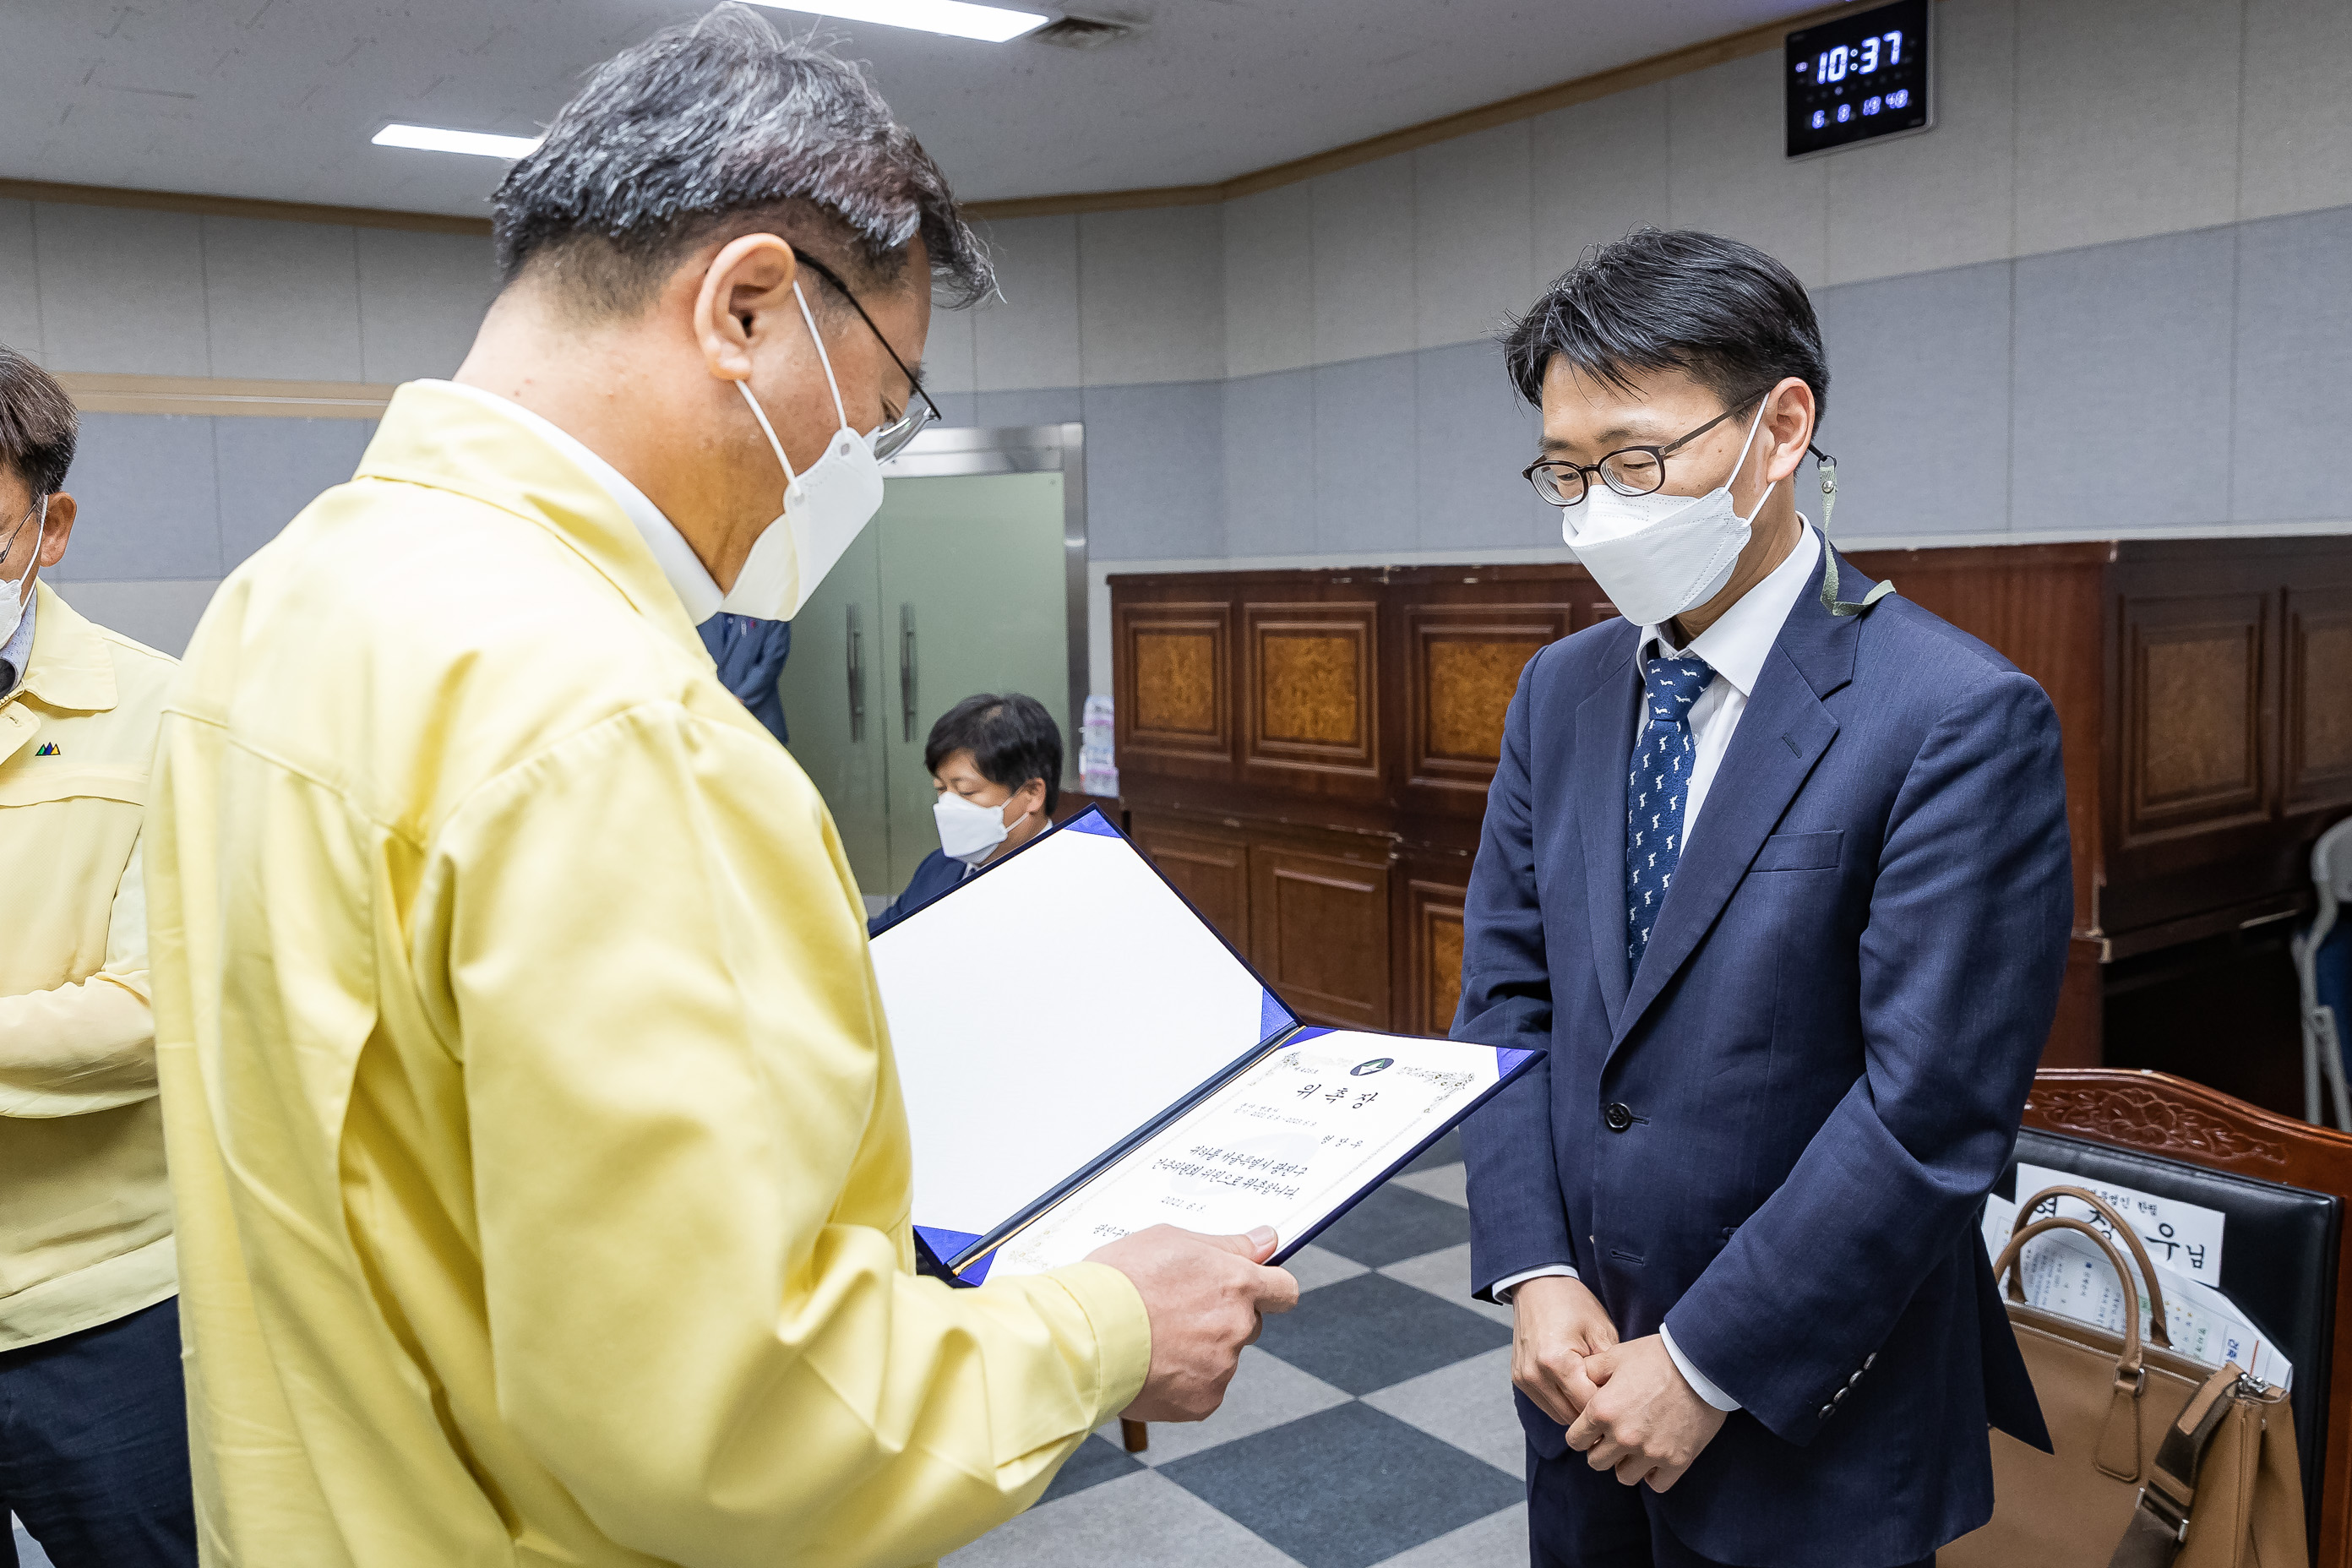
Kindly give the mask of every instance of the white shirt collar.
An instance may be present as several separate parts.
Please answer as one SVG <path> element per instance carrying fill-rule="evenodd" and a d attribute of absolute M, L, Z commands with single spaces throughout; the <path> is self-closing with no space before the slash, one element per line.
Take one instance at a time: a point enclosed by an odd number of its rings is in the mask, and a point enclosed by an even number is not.
<path fill-rule="evenodd" d="M 1753 693 L 1764 664 L 1783 625 L 1810 584 L 1821 558 L 1821 538 L 1801 513 L 1801 539 L 1781 563 L 1733 604 L 1685 648 L 1672 653 L 1695 653 L 1745 697 Z M 1660 626 L 1641 626 L 1636 649 L 1645 651 L 1654 640 L 1664 649 L 1671 649 L 1671 640 Z"/>
<path fill-rule="evenodd" d="M 603 488 L 640 532 L 665 576 L 683 604 L 690 621 L 698 626 L 719 611 L 724 595 L 681 533 L 636 486 L 581 441 L 539 414 L 509 399 L 478 386 L 445 381 L 428 381 L 426 384 L 465 395 L 527 426 L 572 460 Z"/>

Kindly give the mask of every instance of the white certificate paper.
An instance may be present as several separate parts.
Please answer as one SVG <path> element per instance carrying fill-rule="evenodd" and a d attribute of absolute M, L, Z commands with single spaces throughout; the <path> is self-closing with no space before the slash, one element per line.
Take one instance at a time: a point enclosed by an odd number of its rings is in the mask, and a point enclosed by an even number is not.
<path fill-rule="evenodd" d="M 2093 1192 L 2130 1222 L 2155 1263 L 2197 1282 L 2219 1288 L 2226 1216 L 2217 1210 L 2021 1162 L 2017 1170 L 2017 1198 L 2021 1202 L 2050 1187 L 2067 1184 Z M 2050 1199 L 2032 1217 L 2044 1218 L 2053 1213 L 2084 1221 L 2105 1235 L 2111 1232 L 2105 1218 L 2079 1199 Z"/>
<path fill-rule="evenodd" d="M 1495 1048 L 1461 1042 L 1330 1031 L 1275 1050 L 1005 1243 L 995 1255 L 990 1277 L 1035 1273 L 1080 1260 L 1098 1246 L 1163 1222 L 1208 1234 L 1235 1234 L 1271 1225 L 1280 1237 L 1277 1256 L 1379 1179 L 1499 1081 L 1499 1059 Z"/>

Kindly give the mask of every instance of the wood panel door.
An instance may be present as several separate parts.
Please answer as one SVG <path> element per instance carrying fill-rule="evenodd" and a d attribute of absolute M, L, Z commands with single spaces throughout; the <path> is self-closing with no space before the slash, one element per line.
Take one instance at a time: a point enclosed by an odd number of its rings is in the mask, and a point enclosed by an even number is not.
<path fill-rule="evenodd" d="M 1478 605 L 1407 605 L 1402 612 L 1403 653 L 1403 792 L 1409 806 L 1470 817 L 1483 815 L 1486 793 L 1498 763 L 1505 715 L 1525 666 L 1543 647 L 1569 634 L 1574 612 L 1566 603 Z"/>
<path fill-rule="evenodd" d="M 2259 591 L 2158 597 L 2126 595 L 2121 606 L 2119 846 L 2125 849 L 2264 820 L 2273 802 L 2265 705 L 2271 595 Z"/>
<path fill-rule="evenodd" d="M 1404 964 L 1396 1028 L 1404 1033 L 1440 1037 L 1447 1037 L 1459 1003 L 1464 944 L 1466 866 L 1431 868 L 1409 867 L 1402 889 Z"/>
<path fill-rule="evenodd" d="M 1309 795 L 1375 799 L 1383 793 L 1377 682 L 1379 602 L 1367 595 L 1304 602 L 1267 603 L 1244 601 L 1242 607 L 1243 671 L 1242 687 L 1244 775 L 1250 783 Z"/>
<path fill-rule="evenodd" d="M 1234 763 L 1233 608 L 1227 601 L 1205 600 L 1120 604 L 1114 608 L 1116 750 L 1123 763 L 1139 771 L 1223 781 L 1233 779 Z"/>
<path fill-rule="evenodd" d="M 1236 952 L 1250 952 L 1250 892 L 1248 847 L 1244 835 L 1213 825 L 1139 816 L 1131 822 L 1130 837 Z"/>
<path fill-rule="evenodd" d="M 1254 962 L 1269 984 L 1295 1011 L 1314 1022 L 1346 1027 L 1388 1029 L 1391 1019 L 1390 866 L 1364 851 L 1316 849 L 1291 843 L 1258 840 L 1249 846 L 1251 892 L 1249 918 Z"/>
<path fill-rule="evenodd" d="M 2285 595 L 2283 718 L 2284 721 L 2283 792 L 2284 809 L 2290 813 L 2336 812 L 2352 805 L 2352 586 L 2289 590 Z"/>

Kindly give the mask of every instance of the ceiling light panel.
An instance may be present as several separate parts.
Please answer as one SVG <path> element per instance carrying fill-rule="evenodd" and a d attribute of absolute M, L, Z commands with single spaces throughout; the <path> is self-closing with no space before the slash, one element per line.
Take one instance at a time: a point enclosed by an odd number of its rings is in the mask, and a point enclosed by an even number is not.
<path fill-rule="evenodd" d="M 807 5 L 788 4 L 785 0 L 754 0 L 759 4 L 798 12 L 823 19 L 873 23 L 990 42 L 1005 42 L 1031 32 L 1049 21 L 1046 16 L 1026 11 L 953 0 L 833 0 L 833 4 Z"/>
<path fill-rule="evenodd" d="M 387 124 L 371 141 L 376 145 L 495 157 L 509 160 L 518 159 L 537 149 L 542 139 L 479 132 L 399 123 Z"/>

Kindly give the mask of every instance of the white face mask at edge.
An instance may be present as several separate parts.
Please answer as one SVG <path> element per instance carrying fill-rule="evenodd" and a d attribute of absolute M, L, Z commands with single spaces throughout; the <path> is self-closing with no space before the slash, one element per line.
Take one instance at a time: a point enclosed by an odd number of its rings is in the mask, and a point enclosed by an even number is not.
<path fill-rule="evenodd" d="M 735 383 L 765 436 L 786 480 L 782 511 L 755 540 L 734 584 L 721 603 L 721 610 L 766 619 L 793 620 L 879 508 L 886 494 L 883 475 L 867 437 L 850 427 L 835 373 L 799 281 L 792 285 L 803 321 L 814 343 L 840 422 L 817 462 L 796 475 L 766 414 L 746 380 Z"/>
<path fill-rule="evenodd" d="M 1659 493 L 1626 498 L 1601 484 L 1593 485 L 1578 507 L 1564 509 L 1562 538 L 1624 618 L 1637 625 L 1659 625 L 1710 599 L 1727 584 L 1752 533 L 1752 523 L 1775 487 L 1768 484 L 1747 516 L 1738 515 L 1730 488 L 1745 467 L 1770 398 L 1760 400 L 1738 458 L 1722 484 L 1696 497 Z M 1565 514 L 1586 511 L 1581 521 Z"/>
<path fill-rule="evenodd" d="M 35 564 L 37 561 L 46 528 L 49 498 L 46 494 L 39 499 L 36 537 L 23 570 L 15 580 L 0 580 L 0 644 L 5 644 L 17 630 L 33 595 L 35 582 Z M 22 521 L 8 542 L 7 550 L 13 551 L 16 536 L 21 536 Z M 30 521 L 33 514 L 28 512 L 26 521 Z"/>

